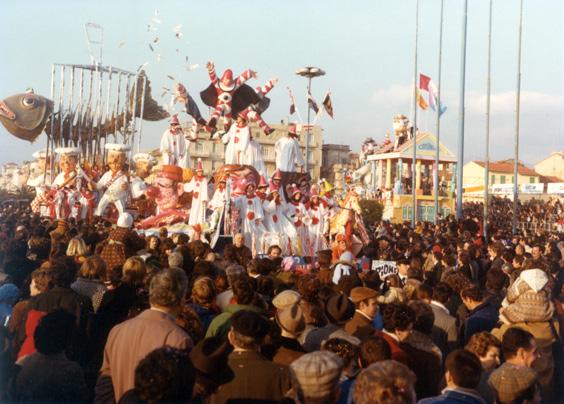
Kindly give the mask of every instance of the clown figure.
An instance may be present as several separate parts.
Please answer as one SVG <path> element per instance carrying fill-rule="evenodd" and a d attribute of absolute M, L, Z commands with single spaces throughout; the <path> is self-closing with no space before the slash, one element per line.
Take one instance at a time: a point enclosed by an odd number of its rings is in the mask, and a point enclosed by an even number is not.
<path fill-rule="evenodd" d="M 298 236 L 295 243 L 295 252 L 300 255 L 307 256 L 313 256 L 314 250 L 312 250 L 309 240 L 309 235 L 308 226 L 311 225 L 311 219 L 308 214 L 306 207 L 301 201 L 302 193 L 295 183 L 289 186 L 288 194 L 290 199 L 288 206 L 288 214 L 291 221 L 295 227 Z"/>
<path fill-rule="evenodd" d="M 328 210 L 319 196 L 317 186 L 312 185 L 310 192 L 310 199 L 306 204 L 306 208 L 311 219 L 311 224 L 308 226 L 310 246 L 313 251 L 323 250 L 329 248 L 326 239 L 329 232 L 329 219 Z"/>
<path fill-rule="evenodd" d="M 225 119 L 225 130 L 228 131 L 231 125 L 233 96 L 236 90 L 248 80 L 257 76 L 255 72 L 249 69 L 246 70 L 234 80 L 232 69 L 226 69 L 220 79 L 217 78 L 214 63 L 210 61 L 207 64 L 207 68 L 210 80 L 217 94 L 217 99 L 214 111 L 213 111 L 208 124 L 208 128 L 211 132 L 215 131 L 218 119 L 222 115 Z"/>
<path fill-rule="evenodd" d="M 216 188 L 214 192 L 213 196 L 208 205 L 208 206 L 212 211 L 209 221 L 211 231 L 214 231 L 219 222 L 224 209 L 226 204 L 226 178 L 222 176 L 219 180 Z"/>
<path fill-rule="evenodd" d="M 107 162 L 109 169 L 100 179 L 96 186 L 97 190 L 101 191 L 102 195 L 95 212 L 95 216 L 103 216 L 106 208 L 112 202 L 121 216 L 125 211 L 129 188 L 129 183 L 128 176 L 124 169 L 126 157 L 126 151 L 130 149 L 124 144 L 106 144 L 105 147 L 108 151 Z"/>
<path fill-rule="evenodd" d="M 190 165 L 190 158 L 188 153 L 188 149 L 185 137 L 177 115 L 176 114 L 172 116 L 169 124 L 169 128 L 164 132 L 161 138 L 160 149 L 162 156 L 162 165 L 175 165 L 184 168 L 188 168 Z"/>
<path fill-rule="evenodd" d="M 291 213 L 287 204 L 283 201 L 281 193 L 278 189 L 270 191 L 263 203 L 263 207 L 265 215 L 265 226 L 267 231 L 266 242 L 267 245 L 279 245 L 282 250 L 282 255 L 292 255 L 296 252 L 293 246 L 296 242 L 298 236 L 296 228 L 288 217 Z"/>
<path fill-rule="evenodd" d="M 246 150 L 248 147 L 250 140 L 250 130 L 247 124 L 247 120 L 245 115 L 238 115 L 236 125 L 232 126 L 226 134 L 222 138 L 222 142 L 226 144 L 225 155 L 225 164 L 246 164 L 245 159 L 247 155 Z"/>
<path fill-rule="evenodd" d="M 164 165 L 157 173 L 154 185 L 148 188 L 146 192 L 147 198 L 155 200 L 157 208 L 157 215 L 148 218 L 139 224 L 141 228 L 160 227 L 176 223 L 187 220 L 188 216 L 186 212 L 180 204 L 180 196 L 184 193 L 182 180 L 183 178 L 183 172 L 181 168 L 177 166 Z"/>
<path fill-rule="evenodd" d="M 206 208 L 208 200 L 208 183 L 207 179 L 204 175 L 202 162 L 199 158 L 196 169 L 196 173 L 189 182 L 184 185 L 184 192 L 192 192 L 192 201 L 188 225 L 194 226 L 198 224 L 202 225 L 205 222 Z"/>
<path fill-rule="evenodd" d="M 264 218 L 264 214 L 261 200 L 255 195 L 256 186 L 254 182 L 250 181 L 244 184 L 245 194 L 234 199 L 234 206 L 238 211 L 241 218 L 241 232 L 244 236 L 246 245 L 253 251 L 253 256 L 263 251 L 262 241 L 264 233 L 266 232 L 263 222 Z"/>
<path fill-rule="evenodd" d="M 293 172 L 302 171 L 305 164 L 301 149 L 297 139 L 298 137 L 298 129 L 296 124 L 292 124 L 289 129 L 287 136 L 278 139 L 275 144 L 276 168 L 284 172 Z"/>

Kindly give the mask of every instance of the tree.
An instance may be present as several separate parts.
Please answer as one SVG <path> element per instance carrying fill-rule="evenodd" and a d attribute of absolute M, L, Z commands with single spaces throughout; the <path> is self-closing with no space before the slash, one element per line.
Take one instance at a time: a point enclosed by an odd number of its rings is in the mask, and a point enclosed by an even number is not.
<path fill-rule="evenodd" d="M 381 220 L 382 216 L 384 207 L 380 202 L 372 199 L 363 199 L 359 201 L 362 212 L 362 216 L 364 223 L 367 228 L 370 228 L 377 224 Z"/>

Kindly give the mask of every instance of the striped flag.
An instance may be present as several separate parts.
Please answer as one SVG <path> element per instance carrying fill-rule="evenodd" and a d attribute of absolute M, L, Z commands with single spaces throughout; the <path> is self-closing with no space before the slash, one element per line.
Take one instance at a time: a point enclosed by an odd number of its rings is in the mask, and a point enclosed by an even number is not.
<path fill-rule="evenodd" d="M 327 92 L 323 100 L 322 104 L 328 115 L 332 118 L 333 118 L 333 109 L 332 102 L 330 96 L 331 92 Z"/>
<path fill-rule="evenodd" d="M 290 101 L 290 109 L 289 114 L 292 115 L 296 112 L 296 106 L 295 99 L 291 90 L 290 87 L 287 87 L 289 93 Z"/>
<path fill-rule="evenodd" d="M 314 101 L 313 97 L 309 91 L 308 92 L 307 96 L 308 100 L 308 107 L 312 109 L 316 114 L 319 112 L 319 106 L 315 100 Z"/>

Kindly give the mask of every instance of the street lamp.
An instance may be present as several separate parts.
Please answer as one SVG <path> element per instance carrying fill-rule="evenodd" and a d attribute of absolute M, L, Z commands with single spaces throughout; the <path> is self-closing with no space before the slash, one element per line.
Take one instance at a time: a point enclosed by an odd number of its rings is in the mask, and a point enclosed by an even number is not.
<path fill-rule="evenodd" d="M 317 67 L 308 66 L 299 69 L 295 72 L 297 75 L 308 78 L 308 95 L 311 94 L 311 82 L 313 78 L 325 75 L 325 71 Z M 305 159 L 305 171 L 309 174 L 309 154 L 310 132 L 310 112 L 309 101 L 308 99 L 307 116 L 307 129 L 306 136 Z"/>

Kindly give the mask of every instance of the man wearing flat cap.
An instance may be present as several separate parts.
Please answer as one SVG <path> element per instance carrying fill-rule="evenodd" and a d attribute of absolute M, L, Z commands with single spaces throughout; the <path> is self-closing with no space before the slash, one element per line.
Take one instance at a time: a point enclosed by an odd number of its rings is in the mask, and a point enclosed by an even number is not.
<path fill-rule="evenodd" d="M 357 337 L 362 340 L 369 336 L 374 334 L 373 320 L 378 311 L 378 304 L 377 299 L 378 293 L 373 289 L 365 287 L 356 287 L 351 290 L 351 299 L 356 307 L 355 313 L 352 319 L 345 324 L 345 331 L 352 335 Z"/>
<path fill-rule="evenodd" d="M 216 392 L 211 396 L 211 404 L 224 403 L 230 400 L 241 402 L 264 401 L 274 402 L 283 400 L 290 387 L 290 380 L 289 371 L 287 366 L 275 364 L 261 355 L 260 348 L 263 340 L 270 330 L 270 325 L 267 319 L 259 314 L 249 311 L 243 310 L 235 313 L 232 317 L 231 329 L 228 334 L 228 339 L 233 347 L 233 351 L 228 358 L 228 365 L 234 374 L 233 380 L 220 386 Z"/>

